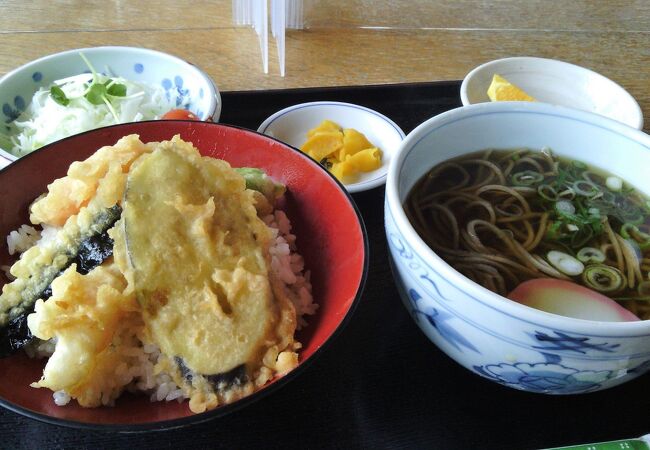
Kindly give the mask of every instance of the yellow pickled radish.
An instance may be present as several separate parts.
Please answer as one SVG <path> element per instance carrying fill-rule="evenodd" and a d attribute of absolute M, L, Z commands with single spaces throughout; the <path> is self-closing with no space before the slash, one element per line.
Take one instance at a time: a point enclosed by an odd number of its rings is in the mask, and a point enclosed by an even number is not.
<path fill-rule="evenodd" d="M 535 99 L 520 88 L 499 75 L 494 73 L 492 81 L 488 89 L 487 93 L 491 101 L 536 101 Z"/>
<path fill-rule="evenodd" d="M 336 178 L 345 183 L 351 183 L 355 181 L 361 172 L 369 172 L 380 168 L 382 164 L 382 151 L 370 142 L 363 133 L 351 128 L 344 129 L 336 123 L 330 120 L 324 120 L 316 127 L 307 132 L 308 140 L 302 145 L 301 150 L 320 163 L 330 171 Z"/>
<path fill-rule="evenodd" d="M 343 182 L 348 181 L 353 178 L 356 174 L 355 168 L 351 165 L 344 162 L 334 162 L 331 167 L 330 171 L 338 180 Z"/>
<path fill-rule="evenodd" d="M 309 138 L 318 133 L 323 132 L 332 132 L 341 131 L 341 127 L 333 121 L 326 119 L 320 123 L 317 127 L 312 129 L 307 132 L 307 137 Z"/>
<path fill-rule="evenodd" d="M 346 161 L 360 172 L 369 172 L 378 169 L 381 165 L 381 158 L 382 154 L 381 150 L 376 147 L 372 147 L 358 152 L 352 155 L 346 155 Z"/>
<path fill-rule="evenodd" d="M 354 129 L 348 128 L 343 130 L 343 146 L 339 152 L 338 160 L 344 161 L 347 155 L 352 155 L 364 149 L 372 148 L 373 146 L 363 134 Z"/>
<path fill-rule="evenodd" d="M 324 131 L 313 134 L 301 148 L 301 150 L 309 155 L 317 161 L 319 161 L 328 156 L 332 153 L 340 149 L 343 145 L 343 134 L 339 131 Z"/>

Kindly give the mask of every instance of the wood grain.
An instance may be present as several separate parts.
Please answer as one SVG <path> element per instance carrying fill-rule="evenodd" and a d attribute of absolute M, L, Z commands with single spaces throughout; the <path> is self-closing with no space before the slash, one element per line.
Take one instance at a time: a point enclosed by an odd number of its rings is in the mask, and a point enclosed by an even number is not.
<path fill-rule="evenodd" d="M 82 1 L 78 0 L 39 1 L 9 0 L 0 0 L 0 33 L 29 32 L 47 32 L 64 31 L 73 33 L 77 31 L 151 30 L 172 29 L 181 30 L 227 28 L 232 27 L 231 1 L 225 0 L 212 1 L 208 0 L 109 1 L 95 0 Z"/>
<path fill-rule="evenodd" d="M 383 27 L 408 29 L 429 28 L 538 30 L 650 32 L 650 3 L 646 0 L 494 0 L 490 1 L 470 0 L 303 0 L 305 26 L 309 28 Z M 232 2 L 228 0 L 147 0 L 135 2 L 92 0 L 84 1 L 74 0 L 44 1 L 0 0 L 0 32 L 26 32 L 96 30 L 135 30 L 228 28 L 232 26 Z"/>
<path fill-rule="evenodd" d="M 394 0 L 375 1 L 371 0 L 352 0 L 345 2 L 345 8 L 340 0 L 306 1 L 305 10 L 306 26 L 313 28 L 324 27 L 381 27 L 414 29 L 421 28 L 459 29 L 463 30 L 482 29 L 497 30 L 501 29 L 518 30 L 579 31 L 610 31 L 633 32 L 650 30 L 650 2 L 643 0 L 612 0 L 604 1 L 582 0 L 495 0 L 489 1 L 467 0 L 414 0 L 410 1 Z"/>
<path fill-rule="evenodd" d="M 148 47 L 175 54 L 203 68 L 223 91 L 412 82 L 463 78 L 473 67 L 495 58 L 524 55 L 555 58 L 591 68 L 621 84 L 639 101 L 646 117 L 650 114 L 650 86 L 647 81 L 647 69 L 650 65 L 650 4 L 647 0 L 625 1 L 502 0 L 408 1 L 337 0 L 305 1 L 305 30 L 288 30 L 286 46 L 286 77 L 280 77 L 274 42 L 271 38 L 269 74 L 263 74 L 258 40 L 252 28 L 232 26 L 231 1 L 143 0 L 138 2 L 65 0 L 56 2 L 11 0 L 0 0 L 0 75 L 35 58 L 67 49 L 101 45 L 124 45 Z"/>

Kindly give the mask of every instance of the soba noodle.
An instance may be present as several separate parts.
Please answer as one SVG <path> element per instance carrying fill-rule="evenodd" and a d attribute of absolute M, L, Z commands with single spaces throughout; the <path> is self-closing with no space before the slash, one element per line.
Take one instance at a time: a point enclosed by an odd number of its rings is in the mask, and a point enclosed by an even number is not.
<path fill-rule="evenodd" d="M 650 318 L 650 204 L 646 198 L 614 176 L 590 168 L 581 162 L 562 159 L 545 150 L 518 149 L 514 150 L 489 150 L 456 158 L 435 166 L 416 183 L 405 203 L 405 210 L 417 232 L 434 251 L 458 271 L 487 288 L 505 296 L 522 282 L 535 278 L 555 278 L 573 281 L 610 297 L 644 319 Z"/>

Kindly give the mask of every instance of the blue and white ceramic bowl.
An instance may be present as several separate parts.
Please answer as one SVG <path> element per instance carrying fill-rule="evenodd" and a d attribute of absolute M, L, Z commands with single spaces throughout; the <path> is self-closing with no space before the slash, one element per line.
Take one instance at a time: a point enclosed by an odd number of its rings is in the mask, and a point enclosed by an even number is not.
<path fill-rule="evenodd" d="M 190 99 L 189 103 L 176 105 L 191 111 L 202 120 L 218 121 L 221 110 L 221 99 L 217 87 L 207 74 L 195 66 L 177 57 L 161 52 L 143 48 L 111 46 L 70 50 L 46 56 L 26 64 L 8 73 L 0 79 L 0 120 L 4 123 L 14 120 L 28 105 L 34 93 L 41 87 L 50 85 L 55 80 L 87 72 L 88 68 L 78 53 L 83 53 L 91 62 L 97 71 L 110 70 L 110 74 L 132 80 L 161 86 L 175 96 L 179 93 L 186 94 Z M 0 150 L 0 167 L 16 159 L 16 156 Z"/>
<path fill-rule="evenodd" d="M 620 176 L 645 193 L 650 193 L 650 136 L 638 130 L 599 115 L 546 104 L 517 102 L 478 104 L 449 111 L 426 121 L 410 133 L 403 142 L 388 173 L 386 191 L 385 224 L 394 274 L 405 305 L 415 321 L 430 340 L 457 362 L 480 376 L 512 388 L 539 393 L 556 394 L 586 393 L 611 387 L 635 378 L 650 369 L 650 321 L 626 322 L 600 322 L 569 318 L 530 308 L 495 294 L 457 272 L 426 245 L 410 224 L 402 205 L 411 188 L 426 171 L 440 162 L 463 154 L 488 148 L 549 147 L 556 152 L 608 170 Z"/>

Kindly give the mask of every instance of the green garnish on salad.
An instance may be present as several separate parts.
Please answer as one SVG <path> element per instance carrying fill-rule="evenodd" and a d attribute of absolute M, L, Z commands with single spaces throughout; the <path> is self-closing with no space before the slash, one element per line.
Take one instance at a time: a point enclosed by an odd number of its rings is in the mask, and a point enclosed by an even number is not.
<path fill-rule="evenodd" d="M 50 95 L 54 101 L 63 106 L 67 106 L 70 102 L 70 101 L 65 94 L 63 90 L 59 87 L 55 85 L 53 85 L 50 89 Z"/>
<path fill-rule="evenodd" d="M 126 85 L 118 82 L 114 79 L 109 79 L 102 82 L 99 76 L 90 62 L 82 53 L 79 54 L 91 71 L 92 75 L 92 83 L 88 84 L 83 96 L 91 105 L 103 105 L 105 104 L 117 122 L 119 119 L 111 101 L 119 97 L 126 97 L 127 89 Z M 50 89 L 50 95 L 55 102 L 63 106 L 69 106 L 70 100 L 62 89 L 55 84 Z"/>
<path fill-rule="evenodd" d="M 188 95 L 172 90 L 167 91 L 160 85 L 153 85 L 98 73 L 86 56 L 79 53 L 91 73 L 83 73 L 55 81 L 50 85 L 42 88 L 34 94 L 28 107 L 21 115 L 7 126 L 7 131 L 0 130 L 0 148 L 16 156 L 23 156 L 45 145 L 68 136 L 104 126 L 137 121 L 159 119 L 167 112 L 189 102 Z M 108 66 L 103 72 L 110 73 Z"/>

